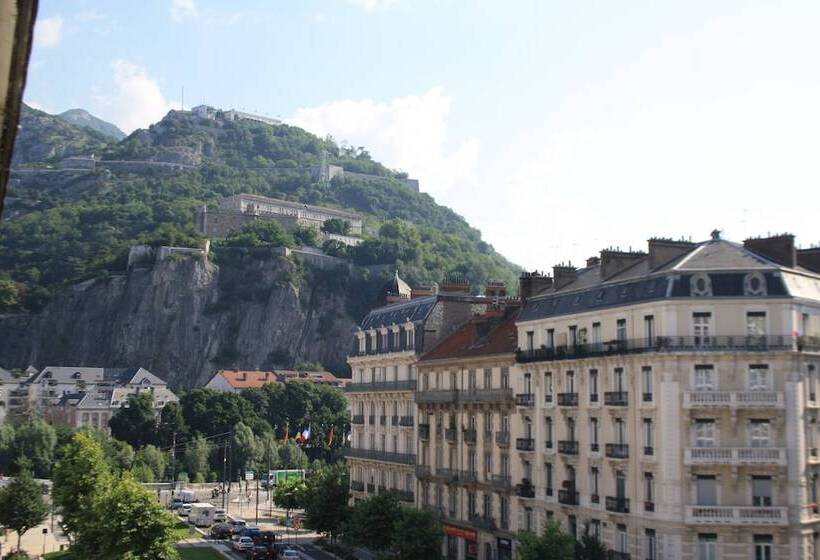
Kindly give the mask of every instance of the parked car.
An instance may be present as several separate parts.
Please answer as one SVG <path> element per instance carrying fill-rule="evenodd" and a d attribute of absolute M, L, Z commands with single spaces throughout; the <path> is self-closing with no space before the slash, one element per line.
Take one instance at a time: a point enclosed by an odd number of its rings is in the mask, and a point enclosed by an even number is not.
<path fill-rule="evenodd" d="M 256 542 L 261 536 L 262 532 L 260 528 L 255 526 L 246 526 L 240 533 L 241 536 L 245 536 L 249 537 Z"/>
<path fill-rule="evenodd" d="M 278 560 L 300 560 L 302 557 L 298 551 L 294 549 L 289 548 L 282 551 L 279 555 Z"/>
<path fill-rule="evenodd" d="M 225 522 L 227 518 L 225 510 L 219 508 L 215 510 L 213 517 L 214 522 Z"/>
<path fill-rule="evenodd" d="M 276 553 L 271 549 L 265 546 L 255 546 L 253 550 L 246 551 L 247 557 L 251 560 L 276 560 Z"/>
<path fill-rule="evenodd" d="M 172 510 L 176 510 L 180 508 L 183 504 L 183 500 L 179 497 L 176 497 L 171 500 L 169 507 Z"/>
<path fill-rule="evenodd" d="M 193 506 L 189 503 L 185 503 L 179 508 L 178 512 L 177 512 L 179 516 L 184 517 L 188 517 L 191 511 L 192 507 Z"/>
<path fill-rule="evenodd" d="M 222 522 L 224 523 L 218 523 L 212 526 L 210 530 L 210 534 L 211 538 L 216 539 L 230 539 L 232 535 L 232 528 L 230 524 Z"/>
<path fill-rule="evenodd" d="M 233 542 L 232 547 L 234 551 L 240 552 L 254 549 L 254 545 L 253 540 L 249 537 L 241 537 Z"/>
<path fill-rule="evenodd" d="M 235 534 L 241 534 L 244 529 L 247 525 L 247 522 L 243 519 L 239 518 L 235 518 L 228 521 L 232 528 L 232 532 Z"/>

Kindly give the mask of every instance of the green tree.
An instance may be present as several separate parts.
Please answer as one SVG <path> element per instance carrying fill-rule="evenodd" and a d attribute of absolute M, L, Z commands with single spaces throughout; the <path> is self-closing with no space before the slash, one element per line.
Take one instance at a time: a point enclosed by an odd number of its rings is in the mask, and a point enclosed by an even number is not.
<path fill-rule="evenodd" d="M 62 450 L 62 457 L 55 468 L 52 494 L 54 503 L 61 515 L 66 532 L 82 550 L 88 551 L 94 547 L 83 538 L 91 538 L 96 521 L 94 511 L 95 501 L 108 490 L 112 480 L 110 469 L 106 461 L 102 446 L 98 440 L 87 432 L 78 432 Z"/>
<path fill-rule="evenodd" d="M 103 560 L 175 560 L 179 558 L 173 533 L 176 523 L 169 513 L 158 503 L 153 495 L 144 489 L 127 473 L 96 503 L 95 516 L 102 529 L 99 536 L 97 553 L 94 557 Z"/>
<path fill-rule="evenodd" d="M 141 393 L 136 395 L 129 395 L 127 406 L 118 409 L 109 421 L 112 437 L 128 443 L 138 450 L 149 443 L 156 437 L 157 421 L 153 405 L 153 396 L 149 393 Z"/>
<path fill-rule="evenodd" d="M 15 430 L 13 425 L 8 423 L 2 423 L 0 426 L 0 473 L 7 474 L 12 466 L 15 456 Z"/>
<path fill-rule="evenodd" d="M 304 522 L 308 528 L 330 536 L 331 542 L 335 542 L 336 538 L 348 516 L 349 484 L 349 478 L 346 466 L 342 464 L 328 466 L 315 472 L 307 479 L 304 503 L 306 517 Z"/>
<path fill-rule="evenodd" d="M 233 462 L 234 468 L 243 471 L 246 469 L 253 469 L 258 455 L 258 448 L 256 438 L 251 428 L 240 421 L 236 426 L 233 435 L 231 448 L 233 456 Z"/>
<path fill-rule="evenodd" d="M 608 550 L 601 540 L 595 536 L 590 531 L 589 523 L 585 527 L 584 534 L 576 544 L 576 551 L 575 560 L 607 560 L 610 556 Z"/>
<path fill-rule="evenodd" d="M 15 447 L 14 452 L 16 458 L 25 457 L 30 460 L 34 468 L 34 476 L 41 478 L 49 478 L 54 461 L 57 439 L 57 435 L 54 427 L 40 419 L 25 422 L 18 427 L 15 434 Z"/>
<path fill-rule="evenodd" d="M 229 247 L 250 247 L 275 246 L 294 247 L 294 237 L 289 233 L 277 222 L 266 220 L 256 220 L 236 231 L 229 233 L 223 241 L 222 244 Z"/>
<path fill-rule="evenodd" d="M 544 534 L 539 536 L 530 532 L 523 532 L 519 534 L 519 560 L 540 560 L 546 558 L 553 560 L 575 560 L 575 537 L 563 531 L 558 521 L 550 520 L 545 525 Z"/>
<path fill-rule="evenodd" d="M 210 446 L 208 442 L 205 438 L 198 436 L 186 444 L 184 455 L 184 464 L 190 479 L 196 482 L 204 482 L 209 470 L 209 464 Z"/>
<path fill-rule="evenodd" d="M 185 421 L 180 404 L 176 402 L 168 402 L 162 409 L 160 415 L 159 424 L 157 428 L 157 436 L 154 442 L 157 445 L 164 448 L 173 445 L 174 441 L 181 441 L 185 439 L 187 432 Z"/>
<path fill-rule="evenodd" d="M 395 560 L 414 560 L 419 558 L 436 559 L 441 557 L 441 547 L 442 531 L 438 520 L 430 510 L 420 510 L 409 508 L 402 508 L 400 516 L 394 526 L 391 547 L 393 551 Z"/>
<path fill-rule="evenodd" d="M 286 517 L 290 518 L 290 510 L 303 507 L 305 500 L 306 487 L 304 481 L 297 479 L 289 479 L 279 483 L 275 488 L 273 495 L 273 501 L 278 505 L 286 509 Z"/>
<path fill-rule="evenodd" d="M 301 245 L 315 247 L 319 245 L 319 236 L 315 228 L 305 226 L 301 226 L 294 229 L 292 233 L 293 238 L 296 245 Z"/>
<path fill-rule="evenodd" d="M 321 230 L 326 233 L 334 234 L 349 235 L 351 227 L 349 221 L 336 218 L 330 218 L 323 223 Z"/>
<path fill-rule="evenodd" d="M 152 445 L 147 445 L 136 452 L 134 463 L 134 470 L 138 473 L 143 475 L 149 472 L 154 480 L 142 480 L 145 482 L 151 482 L 164 479 L 167 465 L 167 456 L 158 448 Z"/>
<path fill-rule="evenodd" d="M 365 546 L 375 551 L 388 551 L 392 547 L 394 529 L 402 514 L 401 509 L 396 497 L 391 494 L 380 494 L 354 504 L 343 530 L 343 539 L 353 546 Z"/>
<path fill-rule="evenodd" d="M 14 530 L 18 534 L 17 548 L 19 551 L 22 535 L 45 520 L 48 514 L 48 508 L 43 498 L 40 486 L 32 477 L 31 472 L 25 467 L 21 467 L 19 475 L 4 488 L 0 489 L 0 525 Z"/>

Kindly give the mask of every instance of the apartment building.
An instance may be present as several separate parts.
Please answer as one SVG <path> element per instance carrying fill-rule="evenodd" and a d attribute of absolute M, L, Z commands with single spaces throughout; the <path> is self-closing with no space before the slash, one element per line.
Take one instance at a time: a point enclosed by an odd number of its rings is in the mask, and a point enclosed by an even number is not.
<path fill-rule="evenodd" d="M 441 518 L 444 531 L 443 554 L 449 558 L 510 560 L 513 556 L 513 538 L 511 516 L 514 487 L 512 482 L 510 416 L 516 413 L 511 378 L 519 374 L 515 352 L 517 345 L 515 321 L 518 308 L 515 303 L 500 299 L 500 305 L 495 305 L 486 313 L 471 320 L 424 355 L 418 363 L 418 385 L 415 400 L 418 411 L 418 447 L 416 469 L 418 488 L 417 506 L 434 509 Z"/>
<path fill-rule="evenodd" d="M 546 519 L 554 518 L 579 537 L 585 530 L 600 537 L 618 558 L 714 560 L 720 558 L 819 559 L 820 509 L 817 496 L 820 467 L 817 426 L 820 404 L 817 390 L 820 349 L 820 250 L 796 250 L 792 235 L 747 240 L 742 245 L 725 240 L 716 232 L 702 244 L 653 238 L 646 252 L 606 250 L 580 270 L 568 265 L 555 266 L 552 276 L 528 274 L 524 303 L 516 323 L 519 350 L 516 359 L 520 374 L 511 376 L 515 408 L 510 420 L 512 485 L 515 489 L 511 529 L 540 532 Z"/>
<path fill-rule="evenodd" d="M 438 293 L 417 292 L 420 297 L 413 298 L 413 290 L 396 275 L 384 290 L 386 305 L 373 310 L 366 315 L 355 335 L 353 353 L 347 358 L 352 372 L 352 382 L 345 388 L 351 412 L 351 446 L 346 452 L 350 469 L 350 485 L 353 501 L 378 493 L 393 492 L 407 505 L 415 503 L 416 421 L 416 406 L 414 400 L 416 385 L 416 367 L 419 356 L 478 313 L 486 311 L 487 297 L 469 295 L 469 285 L 461 281 L 442 283 Z"/>

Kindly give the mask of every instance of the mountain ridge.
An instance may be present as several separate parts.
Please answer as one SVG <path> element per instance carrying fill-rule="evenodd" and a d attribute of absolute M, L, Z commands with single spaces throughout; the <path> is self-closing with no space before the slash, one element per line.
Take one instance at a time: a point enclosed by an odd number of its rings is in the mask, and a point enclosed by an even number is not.
<path fill-rule="evenodd" d="M 81 108 L 72 108 L 56 115 L 56 116 L 74 125 L 90 129 L 118 141 L 125 138 L 126 134 L 115 125 L 96 116 Z"/>

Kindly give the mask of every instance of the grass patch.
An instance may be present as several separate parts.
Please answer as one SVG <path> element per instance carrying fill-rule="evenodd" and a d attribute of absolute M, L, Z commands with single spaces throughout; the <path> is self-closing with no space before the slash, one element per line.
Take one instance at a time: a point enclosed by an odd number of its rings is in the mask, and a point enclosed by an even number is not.
<path fill-rule="evenodd" d="M 46 553 L 43 557 L 46 560 L 80 560 L 70 551 L 62 551 L 58 552 Z"/>
<path fill-rule="evenodd" d="M 210 547 L 197 547 L 193 548 L 184 548 L 178 549 L 180 556 L 182 560 L 225 560 L 222 556 Z"/>
<path fill-rule="evenodd" d="M 192 538 L 201 538 L 201 535 L 196 531 L 188 524 L 184 522 L 179 522 L 173 530 L 172 533 L 174 542 L 178 542 L 185 539 Z"/>

